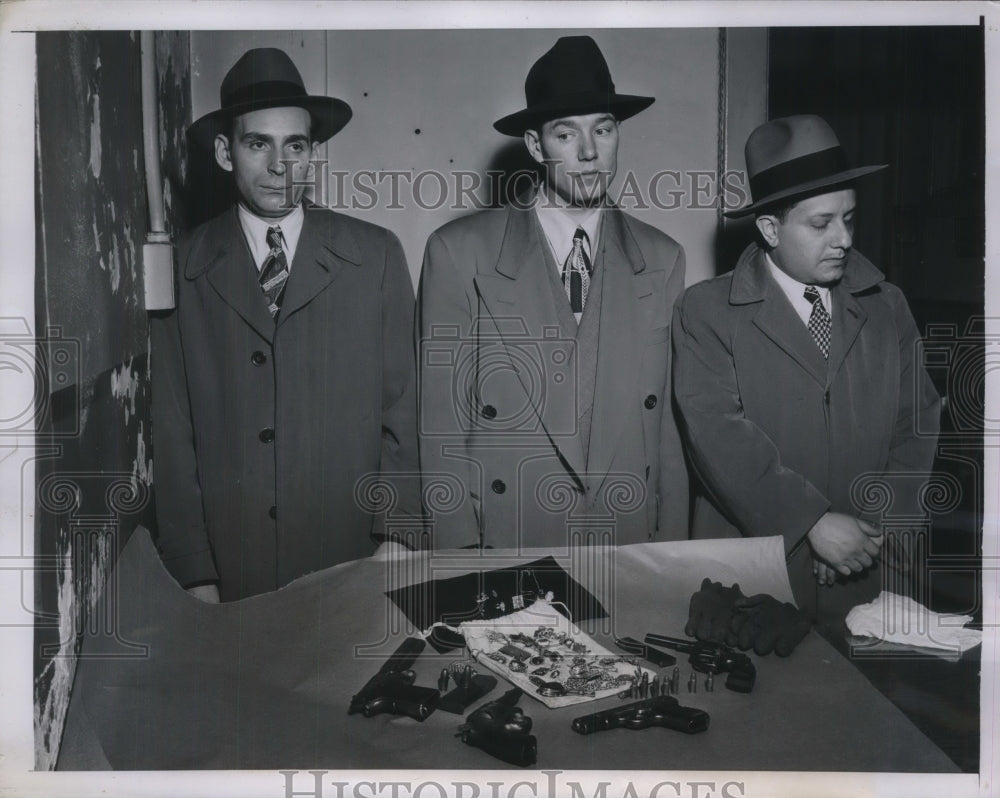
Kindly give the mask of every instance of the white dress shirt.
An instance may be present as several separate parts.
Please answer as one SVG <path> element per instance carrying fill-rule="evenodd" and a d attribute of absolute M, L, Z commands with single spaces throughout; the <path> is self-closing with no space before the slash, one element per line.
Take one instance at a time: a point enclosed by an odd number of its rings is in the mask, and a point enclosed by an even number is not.
<path fill-rule="evenodd" d="M 602 207 L 597 207 L 581 220 L 560 207 L 544 202 L 536 202 L 534 209 L 555 261 L 556 268 L 560 278 L 567 258 L 573 249 L 573 239 L 577 228 L 582 227 L 586 234 L 583 246 L 593 267 L 600 226 Z M 582 313 L 574 313 L 577 323 L 581 321 Z"/>
<path fill-rule="evenodd" d="M 257 269 L 259 273 L 270 251 L 266 238 L 268 229 L 275 226 L 280 227 L 289 273 L 304 221 L 304 212 L 302 206 L 298 206 L 282 219 L 264 219 L 253 214 L 241 204 L 237 207 L 242 228 Z"/>
<path fill-rule="evenodd" d="M 765 259 L 771 275 L 788 298 L 797 314 L 807 327 L 812 310 L 812 303 L 803 296 L 807 284 L 801 283 L 788 275 L 777 266 L 766 252 Z M 829 287 L 814 285 L 827 312 L 832 315 L 832 297 Z"/>

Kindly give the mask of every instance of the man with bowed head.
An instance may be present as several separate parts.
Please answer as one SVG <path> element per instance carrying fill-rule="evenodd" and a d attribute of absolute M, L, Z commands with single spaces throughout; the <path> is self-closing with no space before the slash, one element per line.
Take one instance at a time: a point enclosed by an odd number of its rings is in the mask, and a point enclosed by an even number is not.
<path fill-rule="evenodd" d="M 867 515 L 852 497 L 870 480 L 890 484 L 894 515 L 922 516 L 918 493 L 934 462 L 939 399 L 923 366 L 918 332 L 904 296 L 869 260 L 852 248 L 856 209 L 855 182 L 884 166 L 851 167 L 832 128 L 818 116 L 803 115 L 768 121 L 751 133 L 745 148 L 753 202 L 729 216 L 753 215 L 760 240 L 745 250 L 731 272 L 687 289 L 674 315 L 675 391 L 682 431 L 699 485 L 691 531 L 694 537 L 783 535 L 790 579 L 797 603 L 813 620 L 837 626 L 852 606 L 874 599 L 882 586 L 878 562 L 888 554 L 877 518 Z M 723 604 L 740 596 L 715 596 Z M 702 590 L 722 591 L 717 583 Z"/>

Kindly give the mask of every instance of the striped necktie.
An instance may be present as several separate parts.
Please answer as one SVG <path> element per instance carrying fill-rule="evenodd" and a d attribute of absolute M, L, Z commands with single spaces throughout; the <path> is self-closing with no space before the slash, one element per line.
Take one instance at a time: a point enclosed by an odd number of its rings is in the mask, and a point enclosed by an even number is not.
<path fill-rule="evenodd" d="M 275 319 L 280 310 L 285 287 L 289 274 L 286 255 L 282 245 L 282 234 L 279 226 L 268 227 L 266 238 L 270 251 L 262 266 L 259 277 L 259 281 L 271 314 Z"/>

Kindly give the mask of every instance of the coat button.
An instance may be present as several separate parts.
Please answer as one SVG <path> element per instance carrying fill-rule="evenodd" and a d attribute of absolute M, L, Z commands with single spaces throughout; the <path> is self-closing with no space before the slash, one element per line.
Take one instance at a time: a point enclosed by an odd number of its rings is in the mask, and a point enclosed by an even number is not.
<path fill-rule="evenodd" d="M 252 353 L 251 357 L 251 361 L 254 365 L 259 366 L 264 365 L 267 361 L 267 356 L 263 351 L 257 350 Z"/>
<path fill-rule="evenodd" d="M 269 443 L 274 441 L 275 435 L 274 430 L 270 428 L 265 428 L 260 431 L 259 436 L 260 441 L 264 443 Z"/>
<path fill-rule="evenodd" d="M 268 513 L 269 517 L 276 520 L 277 514 L 277 507 L 273 505 L 269 508 Z"/>
<path fill-rule="evenodd" d="M 491 486 L 493 491 L 498 494 L 503 494 L 506 490 L 506 485 L 501 479 L 497 479 L 493 481 Z"/>
<path fill-rule="evenodd" d="M 655 408 L 657 404 L 657 399 L 656 395 L 650 394 L 645 398 L 644 403 L 645 408 L 650 410 Z"/>
<path fill-rule="evenodd" d="M 497 415 L 497 411 L 495 407 L 491 405 L 485 405 L 481 411 L 481 415 L 485 418 L 490 420 L 495 419 Z"/>

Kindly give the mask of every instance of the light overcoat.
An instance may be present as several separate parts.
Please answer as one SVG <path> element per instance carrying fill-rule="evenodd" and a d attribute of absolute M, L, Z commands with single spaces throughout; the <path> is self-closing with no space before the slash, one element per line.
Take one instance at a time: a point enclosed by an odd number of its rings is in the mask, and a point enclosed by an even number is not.
<path fill-rule="evenodd" d="M 924 368 L 919 333 L 903 295 L 865 257 L 851 250 L 844 278 L 832 288 L 832 338 L 827 361 L 767 267 L 761 248 L 751 244 L 731 272 L 687 289 L 674 315 L 674 388 L 685 440 L 698 482 L 692 537 L 783 535 L 789 560 L 789 572 L 798 603 L 817 613 L 821 601 L 833 614 L 878 594 L 879 570 L 817 594 L 806 533 L 827 510 L 883 522 L 887 514 L 917 520 L 925 514 L 919 504 L 920 490 L 933 464 L 939 419 L 939 398 Z"/>
<path fill-rule="evenodd" d="M 670 325 L 672 308 L 684 285 L 684 250 L 668 236 L 612 207 L 605 209 L 594 262 L 601 293 L 595 372 L 591 380 L 592 415 L 587 456 L 580 433 L 580 409 L 588 390 L 582 384 L 576 337 L 567 333 L 547 269 L 556 268 L 534 210 L 521 207 L 484 211 L 449 223 L 431 235 L 426 248 L 418 302 L 421 459 L 425 501 L 433 518 L 434 544 L 437 548 L 479 545 L 497 547 L 542 546 L 563 551 L 569 542 L 625 543 L 687 538 L 689 501 L 686 469 L 670 401 Z"/>

